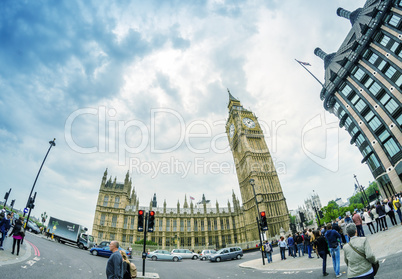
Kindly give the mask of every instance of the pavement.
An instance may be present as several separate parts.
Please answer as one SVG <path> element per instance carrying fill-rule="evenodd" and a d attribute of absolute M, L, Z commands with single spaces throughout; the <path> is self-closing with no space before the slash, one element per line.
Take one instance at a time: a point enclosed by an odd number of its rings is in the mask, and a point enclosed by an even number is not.
<path fill-rule="evenodd" d="M 268 264 L 266 258 L 264 266 L 261 258 L 245 262 L 239 265 L 240 267 L 261 270 L 275 270 L 279 271 L 284 270 L 288 271 L 291 270 L 301 270 L 322 269 L 322 259 L 319 257 L 317 261 L 317 256 L 314 251 L 311 255 L 315 258 L 309 259 L 307 253 L 303 256 L 295 258 L 288 256 L 288 251 L 286 251 L 287 260 L 281 260 L 279 253 L 272 256 L 273 262 Z M 398 224 L 397 226 L 389 228 L 387 231 L 380 232 L 373 234 L 365 234 L 371 247 L 378 260 L 397 253 L 402 252 L 402 225 Z M 327 256 L 327 272 L 333 269 L 332 258 Z M 340 262 L 341 266 L 345 266 L 343 250 L 342 248 L 341 251 Z M 275 246 L 274 252 L 279 248 Z"/>
<path fill-rule="evenodd" d="M 22 245 L 20 245 L 20 249 L 19 256 L 16 255 L 17 246 L 16 244 L 15 250 L 15 254 L 11 254 L 13 242 L 13 238 L 11 237 L 7 237 L 4 239 L 3 246 L 4 250 L 0 250 L 0 266 L 17 263 L 20 262 L 27 260 L 31 255 L 33 249 L 32 248 L 28 241 L 24 240 Z"/>

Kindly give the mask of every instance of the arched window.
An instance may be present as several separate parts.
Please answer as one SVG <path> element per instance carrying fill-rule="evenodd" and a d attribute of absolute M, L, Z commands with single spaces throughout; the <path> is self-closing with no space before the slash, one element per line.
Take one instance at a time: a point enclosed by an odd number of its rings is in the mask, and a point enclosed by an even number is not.
<path fill-rule="evenodd" d="M 119 206 L 120 199 L 117 195 L 117 197 L 115 197 L 114 208 L 118 208 Z"/>
<path fill-rule="evenodd" d="M 103 203 L 103 206 L 107 206 L 108 204 L 109 196 L 107 195 L 105 195 Z"/>

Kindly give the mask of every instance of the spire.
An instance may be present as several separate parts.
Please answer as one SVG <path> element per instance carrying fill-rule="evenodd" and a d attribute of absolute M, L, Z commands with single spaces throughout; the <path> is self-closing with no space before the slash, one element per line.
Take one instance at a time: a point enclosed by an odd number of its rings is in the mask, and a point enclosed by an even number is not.
<path fill-rule="evenodd" d="M 183 208 L 188 208 L 188 205 L 186 196 L 185 194 L 185 199 L 184 203 Z"/>
<path fill-rule="evenodd" d="M 228 106 L 229 110 L 230 111 L 233 105 L 240 106 L 241 106 L 241 104 L 239 100 L 232 96 L 232 95 L 229 90 L 230 89 L 227 89 L 229 96 L 229 102 Z"/>
<path fill-rule="evenodd" d="M 229 96 L 229 102 L 232 101 L 240 101 L 238 100 L 234 97 L 232 95 L 229 89 L 227 87 L 227 89 Z"/>
<path fill-rule="evenodd" d="M 153 198 L 152 203 L 152 207 L 156 208 L 157 207 L 157 203 L 156 194 L 155 192 Z"/>
<path fill-rule="evenodd" d="M 329 54 L 325 53 L 322 49 L 317 47 L 314 51 L 314 54 L 322 59 L 323 59 L 324 63 L 324 68 L 326 69 L 331 62 L 336 53 Z"/>
<path fill-rule="evenodd" d="M 362 9 L 361 8 L 354 10 L 356 11 L 351 12 L 342 8 L 338 8 L 337 11 L 337 15 L 344 18 L 349 19 L 350 22 L 352 26 L 353 26 L 355 22 L 359 16 Z"/>
<path fill-rule="evenodd" d="M 216 212 L 219 213 L 219 204 L 217 200 L 216 201 Z"/>

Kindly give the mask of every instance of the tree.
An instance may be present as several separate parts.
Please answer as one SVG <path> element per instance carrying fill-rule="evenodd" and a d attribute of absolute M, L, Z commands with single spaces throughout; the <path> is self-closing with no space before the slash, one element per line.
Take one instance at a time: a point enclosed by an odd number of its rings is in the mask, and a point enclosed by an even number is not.
<path fill-rule="evenodd" d="M 289 213 L 290 223 L 295 224 L 296 222 L 296 216 L 293 216 L 290 214 Z"/>

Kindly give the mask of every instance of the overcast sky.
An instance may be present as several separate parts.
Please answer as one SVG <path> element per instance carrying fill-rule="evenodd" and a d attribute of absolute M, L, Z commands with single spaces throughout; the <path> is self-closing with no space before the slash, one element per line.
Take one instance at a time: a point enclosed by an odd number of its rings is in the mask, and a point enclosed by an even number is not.
<path fill-rule="evenodd" d="M 350 137 L 344 129 L 339 129 L 337 118 L 325 112 L 320 97 L 320 86 L 294 59 L 312 63 L 310 69 L 322 82 L 324 75 L 323 61 L 312 53 L 318 46 L 328 53 L 335 52 L 351 28 L 349 21 L 336 15 L 336 8 L 341 7 L 352 11 L 363 6 L 364 1 L 296 1 L 117 1 L 70 1 L 1 1 L 0 9 L 0 196 L 12 188 L 10 199 L 16 199 L 15 208 L 23 208 L 51 139 L 56 138 L 56 146 L 52 149 L 36 184 L 37 199 L 33 215 L 38 217 L 45 211 L 52 216 L 92 227 L 95 206 L 103 173 L 107 167 L 110 176 L 122 182 L 128 170 L 142 205 L 147 205 L 155 192 L 160 206 L 165 198 L 169 207 L 176 207 L 178 198 L 183 205 L 185 193 L 199 201 L 204 193 L 206 198 L 225 206 L 233 191 L 240 196 L 237 178 L 225 131 L 228 99 L 227 87 L 244 107 L 253 111 L 264 128 L 267 143 L 274 161 L 289 209 L 295 209 L 316 190 L 323 204 L 338 197 L 345 199 L 354 193 L 354 173 L 365 187 L 373 179 L 367 165 L 361 164 L 362 156 L 356 147 L 349 144 Z"/>

